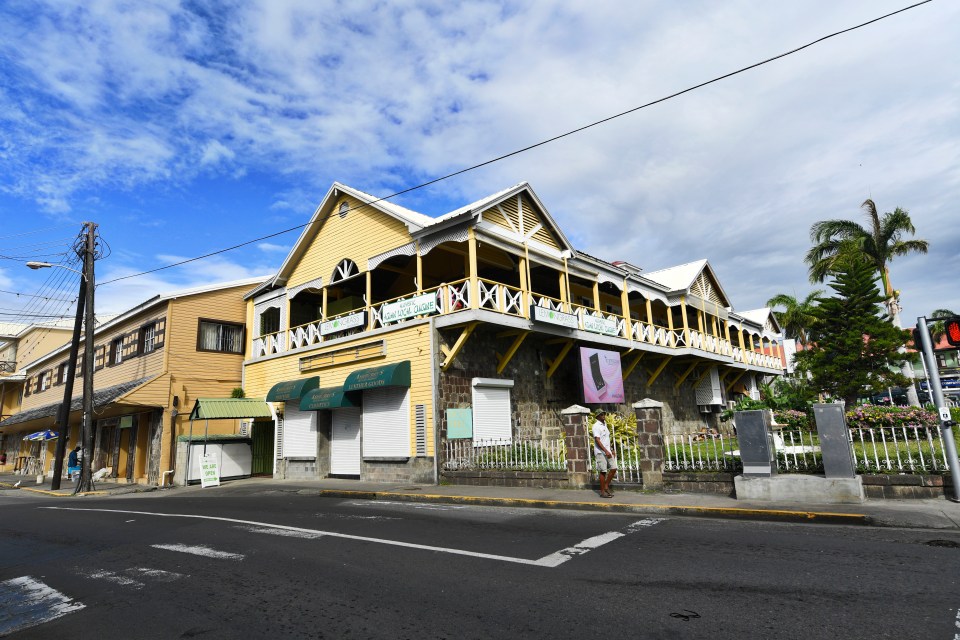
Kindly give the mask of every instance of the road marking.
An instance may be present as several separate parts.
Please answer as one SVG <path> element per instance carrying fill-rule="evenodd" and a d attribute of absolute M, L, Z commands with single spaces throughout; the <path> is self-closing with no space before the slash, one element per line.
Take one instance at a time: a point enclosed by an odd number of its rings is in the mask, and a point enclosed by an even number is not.
<path fill-rule="evenodd" d="M 298 531 L 294 531 L 257 526 L 239 526 L 238 528 L 251 532 L 278 536 L 291 537 L 295 537 L 307 539 L 315 539 L 323 537 L 323 533 L 318 532 Z"/>
<path fill-rule="evenodd" d="M 90 508 L 52 507 L 39 507 L 44 509 L 149 515 L 160 517 L 199 519 L 226 522 L 263 528 L 316 534 L 320 537 L 324 536 L 430 551 L 453 554 L 527 565 L 553 568 L 562 564 L 571 558 L 576 557 L 626 535 L 642 527 L 657 524 L 660 520 L 650 519 L 641 520 L 627 526 L 627 533 L 617 531 L 609 532 L 589 538 L 571 547 L 566 548 L 538 559 L 528 559 L 413 543 L 283 525 L 215 516 Z M 228 554 L 203 547 L 189 547 L 185 545 L 151 545 L 156 548 L 195 553 L 198 549 L 206 551 L 197 555 L 207 555 L 213 553 L 233 556 L 239 554 Z"/>
<path fill-rule="evenodd" d="M 351 506 L 379 506 L 383 505 L 400 506 L 417 509 L 443 511 L 463 509 L 468 508 L 464 505 L 449 505 L 422 503 L 407 502 L 387 501 L 379 500 L 373 501 L 366 500 L 362 501 L 354 501 L 345 503 Z"/>
<path fill-rule="evenodd" d="M 158 569 L 136 567 L 127 569 L 120 573 L 103 570 L 85 575 L 92 579 L 100 579 L 115 583 L 121 586 L 137 589 L 143 588 L 146 585 L 133 577 L 140 578 L 147 578 L 162 582 L 171 582 L 184 577 L 183 574 Z"/>
<path fill-rule="evenodd" d="M 127 573 L 132 573 L 139 576 L 151 578 L 161 582 L 171 582 L 187 576 L 176 572 L 167 571 L 159 569 L 143 568 L 132 568 L 127 570 Z"/>
<path fill-rule="evenodd" d="M 0 636 L 24 630 L 56 619 L 73 612 L 85 608 L 85 605 L 42 583 L 29 576 L 25 576 L 0 582 L 0 620 Z"/>
<path fill-rule="evenodd" d="M 139 589 L 145 586 L 144 583 L 138 581 L 109 571 L 101 570 L 88 575 L 91 579 L 100 579 L 115 583 L 121 586 Z"/>
<path fill-rule="evenodd" d="M 242 560 L 246 556 L 239 554 L 216 550 L 212 548 L 202 545 L 164 544 L 154 544 L 150 547 L 166 550 L 219 559 Z"/>
<path fill-rule="evenodd" d="M 665 518 L 646 518 L 633 523 L 627 527 L 627 532 L 632 533 L 640 529 L 656 525 L 665 520 Z"/>

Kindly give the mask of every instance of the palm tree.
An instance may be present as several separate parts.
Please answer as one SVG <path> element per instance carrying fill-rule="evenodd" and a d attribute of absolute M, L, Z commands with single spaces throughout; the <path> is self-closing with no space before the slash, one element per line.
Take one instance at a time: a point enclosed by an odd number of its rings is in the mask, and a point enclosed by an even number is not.
<path fill-rule="evenodd" d="M 918 239 L 903 240 L 904 233 L 915 234 L 915 229 L 907 210 L 898 207 L 893 211 L 879 215 L 875 203 L 870 199 L 866 199 L 861 206 L 870 223 L 866 228 L 853 221 L 842 219 L 818 221 L 811 226 L 810 237 L 814 245 L 808 252 L 805 259 L 809 266 L 810 282 L 822 282 L 833 272 L 836 261 L 845 250 L 856 250 L 863 254 L 876 269 L 880 275 L 891 316 L 898 320 L 898 304 L 899 293 L 893 289 L 889 276 L 889 264 L 894 257 L 917 253 L 927 253 L 929 244 L 926 240 Z"/>
<path fill-rule="evenodd" d="M 930 329 L 933 339 L 934 346 L 938 343 L 945 333 L 945 326 L 944 319 L 960 315 L 948 309 L 936 309 L 930 315 L 930 319 L 936 319 L 935 321 L 928 324 L 928 328 Z"/>
<path fill-rule="evenodd" d="M 887 212 L 880 216 L 872 199 L 866 199 L 861 206 L 869 221 L 869 226 L 865 228 L 853 221 L 842 219 L 818 221 L 811 226 L 810 237 L 814 245 L 808 252 L 805 259 L 809 266 L 810 282 L 823 282 L 834 270 L 835 264 L 849 252 L 858 253 L 865 257 L 880 275 L 888 310 L 894 325 L 902 328 L 899 316 L 899 292 L 893 289 L 889 276 L 889 264 L 895 257 L 918 253 L 927 253 L 929 244 L 926 240 L 918 239 L 903 240 L 903 234 L 914 235 L 916 231 L 907 210 L 898 207 L 892 212 Z M 915 387 L 911 384 L 908 388 L 908 397 L 911 405 L 920 406 Z M 913 379 L 913 367 L 906 361 L 902 371 L 906 377 Z"/>
<path fill-rule="evenodd" d="M 782 327 L 786 338 L 796 339 L 802 344 L 807 344 L 808 331 L 816 320 L 812 312 L 816 306 L 818 298 L 824 293 L 818 289 L 811 292 L 801 301 L 788 294 L 778 294 L 768 300 L 765 305 L 772 308 Z M 783 307 L 783 312 L 774 307 Z"/>

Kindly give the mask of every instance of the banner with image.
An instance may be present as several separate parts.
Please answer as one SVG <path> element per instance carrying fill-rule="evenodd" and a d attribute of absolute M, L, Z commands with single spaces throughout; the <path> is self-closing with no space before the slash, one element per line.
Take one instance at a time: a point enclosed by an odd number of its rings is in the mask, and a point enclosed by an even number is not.
<path fill-rule="evenodd" d="M 622 403 L 625 399 L 621 361 L 619 352 L 584 347 L 580 347 L 580 356 L 581 376 L 583 392 L 583 400 L 584 404 Z"/>

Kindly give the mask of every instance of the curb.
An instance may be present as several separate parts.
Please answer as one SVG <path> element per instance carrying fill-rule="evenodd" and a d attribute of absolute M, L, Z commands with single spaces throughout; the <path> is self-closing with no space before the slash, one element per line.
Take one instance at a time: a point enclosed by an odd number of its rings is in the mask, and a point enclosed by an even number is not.
<path fill-rule="evenodd" d="M 297 493 L 322 497 L 373 500 L 387 499 L 408 502 L 451 504 L 581 510 L 615 513 L 666 514 L 681 516 L 695 516 L 716 518 L 828 524 L 861 525 L 866 526 L 875 524 L 870 516 L 863 514 L 769 509 L 646 504 L 621 504 L 605 502 L 580 501 L 576 502 L 532 499 L 461 496 L 451 496 L 436 494 L 421 494 L 325 489 L 316 491 L 299 489 Z"/>
<path fill-rule="evenodd" d="M 141 493 L 156 490 L 156 486 L 142 489 L 135 489 L 131 491 L 119 491 L 97 490 L 78 493 L 60 493 L 50 490 L 19 486 L 4 482 L 0 482 L 0 487 L 8 489 L 21 490 L 53 497 L 65 498 L 72 497 L 113 495 L 129 493 Z"/>

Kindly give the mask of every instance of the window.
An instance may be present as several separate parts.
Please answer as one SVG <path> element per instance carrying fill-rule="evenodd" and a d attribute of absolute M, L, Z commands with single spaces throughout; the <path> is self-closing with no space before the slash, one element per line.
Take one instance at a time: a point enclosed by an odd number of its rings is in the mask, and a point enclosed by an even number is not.
<path fill-rule="evenodd" d="M 280 308 L 272 307 L 263 311 L 260 316 L 260 334 L 261 336 L 279 332 L 280 328 Z"/>
<path fill-rule="evenodd" d="M 52 386 L 52 376 L 53 372 L 50 370 L 40 373 L 38 387 L 39 385 L 38 391 L 44 391 L 48 389 Z"/>
<path fill-rule="evenodd" d="M 57 368 L 56 378 L 54 384 L 59 385 L 63 384 L 66 380 L 67 364 L 66 362 L 59 364 Z"/>
<path fill-rule="evenodd" d="M 474 378 L 472 382 L 473 390 L 473 436 L 474 444 L 478 445 L 482 441 L 496 440 L 501 441 L 510 441 L 512 437 L 512 423 L 511 414 L 510 391 L 514 384 L 513 380 L 484 378 Z"/>
<path fill-rule="evenodd" d="M 123 344 L 124 340 L 122 336 L 111 341 L 110 346 L 109 360 L 108 365 L 113 366 L 120 364 L 123 360 Z"/>
<path fill-rule="evenodd" d="M 338 214 L 341 219 L 345 218 L 350 209 L 350 207 L 348 203 L 344 201 L 339 205 L 339 209 Z"/>
<path fill-rule="evenodd" d="M 140 330 L 138 342 L 139 342 L 139 352 L 143 354 L 149 353 L 153 351 L 157 348 L 157 328 L 155 323 L 150 323 L 150 324 L 143 326 Z"/>
<path fill-rule="evenodd" d="M 199 324 L 197 350 L 202 351 L 243 354 L 243 335 L 244 327 L 240 324 L 228 323 L 211 320 L 200 319 Z"/>
<path fill-rule="evenodd" d="M 32 387 L 34 383 L 35 379 L 33 377 L 29 377 L 25 379 L 24 389 L 24 397 L 31 395 L 32 391 Z"/>
<path fill-rule="evenodd" d="M 331 283 L 334 283 L 354 277 L 360 274 L 359 268 L 357 266 L 352 260 L 346 259 L 340 261 L 336 267 L 331 277 Z"/>

